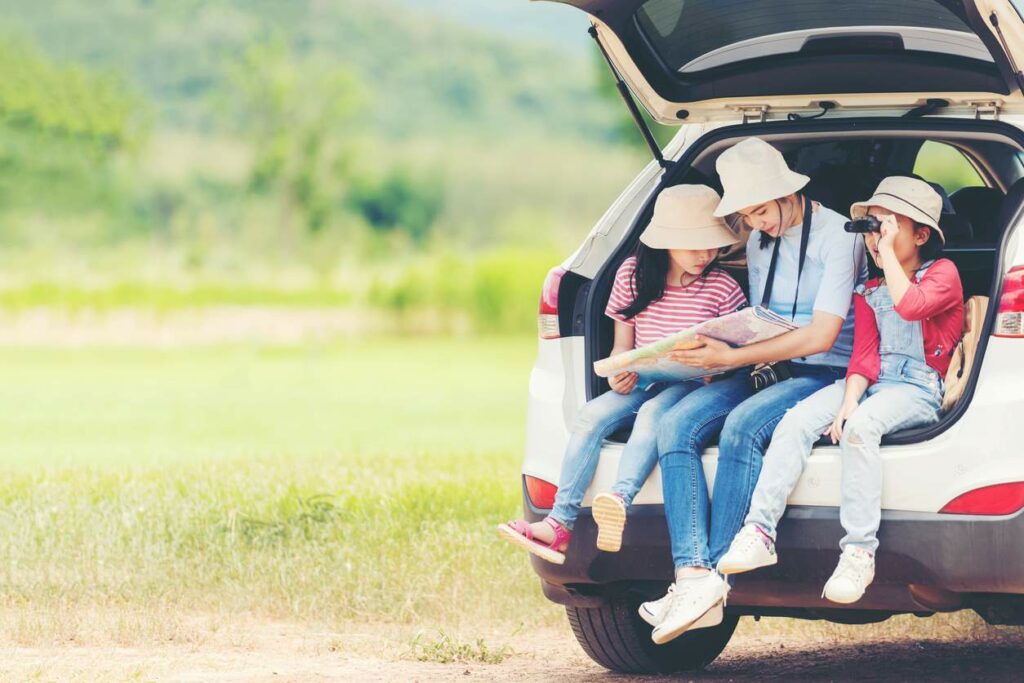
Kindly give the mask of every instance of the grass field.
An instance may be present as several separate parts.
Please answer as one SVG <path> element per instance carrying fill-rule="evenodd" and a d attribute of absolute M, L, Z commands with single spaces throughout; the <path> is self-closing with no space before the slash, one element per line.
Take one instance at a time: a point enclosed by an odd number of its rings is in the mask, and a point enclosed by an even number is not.
<path fill-rule="evenodd" d="M 54 680 L 52 671 L 70 671 L 69 646 L 89 661 L 60 680 L 178 680 L 152 673 L 187 653 L 211 658 L 210 669 L 243 665 L 232 657 L 274 656 L 279 667 L 313 652 L 325 668 L 346 670 L 336 657 L 383 657 L 382 661 L 501 662 L 507 655 L 531 672 L 556 638 L 563 653 L 576 653 L 561 609 L 545 600 L 523 554 L 495 537 L 493 526 L 519 511 L 518 469 L 522 455 L 527 379 L 536 343 L 530 337 L 462 338 L 430 337 L 294 346 L 230 345 L 176 348 L 0 349 L 4 380 L 0 387 L 0 577 L 0 649 L 22 653 L 0 668 L 2 680 Z M 922 636 L 970 639 L 990 632 L 969 612 L 921 621 L 909 616 L 865 628 L 780 619 L 743 623 L 740 640 L 771 636 L 781 642 L 840 642 L 850 638 L 893 639 L 911 628 Z M 136 665 L 127 652 L 150 658 Z M 411 670 L 394 678 L 423 676 Z"/>
<path fill-rule="evenodd" d="M 172 637 L 186 614 L 243 614 L 330 624 L 356 619 L 455 628 L 484 621 L 526 625 L 559 620 L 561 611 L 544 601 L 523 557 L 493 537 L 493 525 L 519 510 L 517 475 L 523 441 L 526 385 L 534 344 L 530 338 L 386 340 L 296 348 L 221 347 L 168 350 L 0 350 L 5 379 L 0 390 L 0 511 L 5 534 L 0 535 L 0 580 L 6 588 L 5 636 L 16 642 L 75 639 L 95 614 L 103 614 L 109 637 L 126 642 Z"/>

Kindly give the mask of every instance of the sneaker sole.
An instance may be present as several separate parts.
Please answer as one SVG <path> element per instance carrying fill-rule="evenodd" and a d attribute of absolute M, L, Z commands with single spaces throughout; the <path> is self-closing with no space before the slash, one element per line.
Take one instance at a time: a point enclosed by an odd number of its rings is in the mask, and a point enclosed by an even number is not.
<path fill-rule="evenodd" d="M 724 617 L 724 612 L 721 606 L 714 607 L 690 627 L 690 630 L 700 628 L 710 627 L 720 624 Z M 638 611 L 639 616 L 648 624 L 654 628 L 662 621 L 655 614 L 646 609 L 643 603 Z"/>
<path fill-rule="evenodd" d="M 598 533 L 596 543 L 596 547 L 600 550 L 608 552 L 617 552 L 621 549 L 623 533 L 626 521 L 626 510 L 622 501 L 616 496 L 608 494 L 598 494 L 592 504 L 592 515 L 598 527 Z"/>
<path fill-rule="evenodd" d="M 721 624 L 724 618 L 723 602 L 719 601 L 706 612 L 695 620 L 670 631 L 661 632 L 661 633 L 652 632 L 652 641 L 656 644 L 661 645 L 671 641 L 680 636 L 687 631 L 702 628 L 712 627 Z"/>
<path fill-rule="evenodd" d="M 832 602 L 839 604 L 852 604 L 857 602 L 864 596 L 864 592 L 851 599 L 846 599 L 845 596 L 841 599 L 837 599 L 837 597 L 829 596 L 827 589 L 823 590 L 822 597 Z"/>
<path fill-rule="evenodd" d="M 775 565 L 778 561 L 777 555 L 772 555 L 770 560 L 764 563 L 752 566 L 732 565 L 724 564 L 720 561 L 717 567 L 717 571 L 721 574 L 726 575 L 731 575 L 743 573 L 755 570 L 761 568 Z"/>
<path fill-rule="evenodd" d="M 528 552 L 550 563 L 560 565 L 564 564 L 565 560 L 565 555 L 561 552 L 556 551 L 540 544 L 527 538 L 505 524 L 501 524 L 496 528 L 500 537 L 524 549 Z"/>

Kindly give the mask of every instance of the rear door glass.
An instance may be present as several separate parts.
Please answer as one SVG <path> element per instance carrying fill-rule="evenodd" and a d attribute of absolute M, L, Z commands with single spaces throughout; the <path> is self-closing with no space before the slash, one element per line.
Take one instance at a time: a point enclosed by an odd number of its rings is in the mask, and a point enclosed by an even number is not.
<path fill-rule="evenodd" d="M 934 0 L 862 0 L 857 2 L 829 0 L 647 0 L 636 13 L 637 22 L 656 53 L 670 72 L 690 73 L 752 58 L 797 52 L 810 53 L 876 52 L 910 50 L 950 52 L 988 61 L 992 59 L 971 28 L 952 12 Z M 914 29 L 938 29 L 949 32 L 945 49 L 932 30 L 926 39 L 916 41 Z M 815 38 L 814 33 L 830 28 L 829 35 Z M 744 49 L 744 40 L 757 43 Z M 759 40 L 772 35 L 772 41 Z M 842 28 L 850 29 L 844 36 Z"/>
<path fill-rule="evenodd" d="M 914 173 L 929 181 L 939 183 L 946 190 L 947 194 L 951 194 L 964 187 L 980 187 L 986 184 L 969 159 L 958 149 L 949 144 L 933 141 L 927 141 L 922 146 L 915 161 Z"/>

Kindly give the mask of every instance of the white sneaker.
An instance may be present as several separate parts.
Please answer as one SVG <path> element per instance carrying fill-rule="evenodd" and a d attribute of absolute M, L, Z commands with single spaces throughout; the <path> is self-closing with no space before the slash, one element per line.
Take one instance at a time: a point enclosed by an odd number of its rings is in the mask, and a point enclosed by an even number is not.
<path fill-rule="evenodd" d="M 689 629 L 697 627 L 698 623 L 703 621 L 701 627 L 714 625 L 721 622 L 722 611 L 729 588 L 726 582 L 713 570 L 706 576 L 696 579 L 677 581 L 673 597 L 661 621 L 652 631 L 652 641 L 659 645 L 671 641 Z"/>
<path fill-rule="evenodd" d="M 592 515 L 598 527 L 596 545 L 599 550 L 610 552 L 617 552 L 621 549 L 622 539 L 627 513 L 624 501 L 620 495 L 612 493 L 603 493 L 596 495 L 592 503 Z"/>
<path fill-rule="evenodd" d="M 825 585 L 822 596 L 833 602 L 844 604 L 854 603 L 860 599 L 874 578 L 874 556 L 870 553 L 861 548 L 847 545 L 842 554 L 836 569 Z"/>
<path fill-rule="evenodd" d="M 660 599 L 645 602 L 640 605 L 638 612 L 642 619 L 651 626 L 657 626 L 662 620 L 670 605 L 675 593 L 675 585 L 674 583 L 669 586 L 667 593 Z"/>
<path fill-rule="evenodd" d="M 671 584 L 666 595 L 657 600 L 642 603 L 638 611 L 642 619 L 651 626 L 658 626 L 663 619 L 673 599 L 676 584 Z M 687 630 L 692 630 L 719 625 L 724 620 L 724 612 L 721 603 L 710 610 Z"/>
<path fill-rule="evenodd" d="M 728 575 L 745 572 L 777 564 L 777 556 L 774 543 L 769 536 L 755 524 L 747 524 L 739 532 L 733 540 L 727 552 L 720 559 L 717 566 L 719 573 Z"/>

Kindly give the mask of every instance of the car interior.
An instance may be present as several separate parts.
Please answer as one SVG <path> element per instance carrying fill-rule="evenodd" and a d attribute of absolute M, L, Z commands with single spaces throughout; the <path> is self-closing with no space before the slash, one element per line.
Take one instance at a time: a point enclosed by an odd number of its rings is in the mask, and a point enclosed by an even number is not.
<path fill-rule="evenodd" d="M 851 203 L 869 196 L 882 178 L 891 175 L 913 175 L 931 183 L 945 199 L 940 224 L 947 238 L 943 255 L 958 266 L 968 307 L 965 316 L 965 338 L 957 350 L 947 379 L 947 408 L 951 408 L 964 393 L 983 328 L 1001 237 L 1024 200 L 1024 152 L 1009 140 L 961 135 L 858 134 L 854 131 L 830 135 L 828 140 L 813 137 L 768 139 L 782 151 L 791 168 L 812 178 L 805 190 L 809 197 L 847 216 Z M 727 140 L 707 147 L 684 174 L 681 183 L 705 183 L 722 192 L 713 165 L 719 154 L 736 140 Z M 956 187 L 946 187 L 924 172 L 935 166 L 919 163 L 927 157 L 926 146 L 943 145 L 945 163 L 935 175 L 956 179 Z M 738 249 L 722 258 L 722 264 L 748 292 L 743 249 Z M 631 252 L 640 232 L 635 229 L 609 266 L 612 272 Z M 613 323 L 602 316 L 600 334 L 602 353 L 608 354 L 613 336 Z M 901 433 L 888 436 L 884 443 L 911 443 L 915 434 Z M 630 431 L 621 429 L 611 440 L 625 442 Z M 962 166 L 951 170 L 950 164 Z"/>

